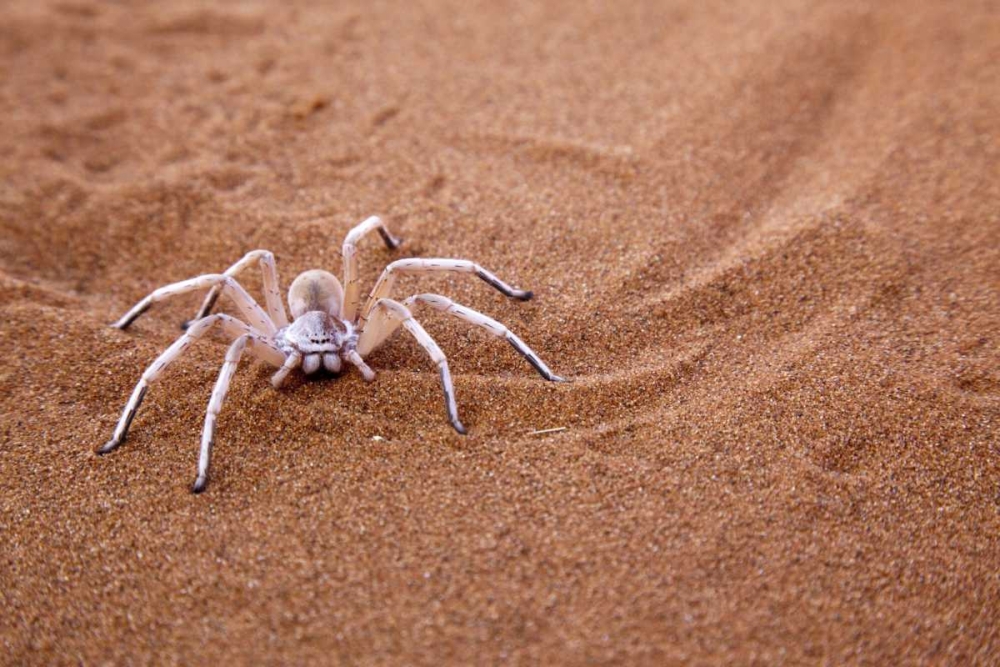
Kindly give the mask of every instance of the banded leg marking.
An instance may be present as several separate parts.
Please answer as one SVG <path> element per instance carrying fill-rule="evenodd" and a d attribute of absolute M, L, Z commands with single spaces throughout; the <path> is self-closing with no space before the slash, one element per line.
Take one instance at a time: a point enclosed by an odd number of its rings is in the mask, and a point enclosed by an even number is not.
<path fill-rule="evenodd" d="M 364 361 L 362 357 L 356 350 L 351 350 L 346 356 L 347 360 L 358 368 L 362 375 L 365 381 L 370 382 L 375 379 L 375 373 Z"/>
<path fill-rule="evenodd" d="M 207 288 L 220 287 L 222 293 L 226 294 L 234 302 L 243 318 L 256 330 L 271 337 L 278 331 L 273 321 L 237 281 L 231 277 L 221 274 L 207 274 L 158 288 L 146 296 L 112 326 L 123 330 L 127 328 L 154 304 L 172 297 Z"/>
<path fill-rule="evenodd" d="M 223 275 L 233 278 L 256 262 L 260 265 L 262 279 L 262 284 L 267 312 L 276 327 L 280 329 L 288 325 L 288 321 L 280 290 L 280 284 L 277 272 L 276 262 L 272 252 L 260 249 L 251 251 L 225 271 Z M 217 285 L 212 287 L 195 317 L 181 326 L 185 329 L 191 322 L 209 315 L 222 291 L 221 286 Z"/>
<path fill-rule="evenodd" d="M 246 324 L 226 314 L 215 314 L 197 321 L 148 366 L 137 383 L 119 419 L 111 439 L 96 451 L 100 454 L 106 454 L 118 448 L 126 439 L 128 431 L 149 388 L 188 347 L 203 336 L 214 326 L 220 326 L 225 334 L 231 338 L 250 336 L 260 344 L 254 346 L 255 355 L 273 365 L 281 365 L 285 359 L 284 353 L 271 341 L 262 336 Z"/>
<path fill-rule="evenodd" d="M 398 248 L 401 244 L 402 240 L 392 235 L 381 219 L 376 216 L 371 216 L 350 230 L 344 240 L 342 248 L 343 268 L 343 275 L 345 294 L 343 309 L 341 315 L 342 319 L 352 322 L 356 319 L 360 298 L 357 255 L 357 244 L 365 236 L 374 230 L 378 232 L 386 246 L 390 250 Z"/>

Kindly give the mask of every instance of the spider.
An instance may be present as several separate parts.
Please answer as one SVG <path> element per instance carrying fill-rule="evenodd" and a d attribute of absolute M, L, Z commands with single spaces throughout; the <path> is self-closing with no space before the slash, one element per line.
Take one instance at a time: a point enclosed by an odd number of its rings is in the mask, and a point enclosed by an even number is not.
<path fill-rule="evenodd" d="M 311 376 L 322 368 L 336 375 L 341 372 L 344 361 L 356 367 L 367 382 L 376 376 L 364 360 L 401 326 L 413 336 L 438 367 L 449 421 L 459 435 L 467 432 L 459 419 L 452 380 L 445 354 L 410 312 L 414 306 L 425 305 L 470 323 L 508 341 L 547 381 L 564 382 L 517 336 L 497 321 L 437 294 L 417 294 L 401 302 L 389 298 L 397 275 L 443 272 L 474 274 L 508 297 L 524 301 L 532 299 L 532 292 L 513 288 L 474 262 L 458 259 L 400 259 L 387 265 L 361 308 L 356 244 L 366 235 L 376 230 L 390 250 L 398 248 L 402 241 L 391 234 L 380 218 L 372 215 L 349 231 L 342 246 L 344 284 L 326 270 L 308 270 L 296 277 L 289 288 L 288 303 L 293 319 L 290 324 L 281 298 L 274 254 L 266 250 L 253 250 L 221 274 L 207 274 L 161 287 L 148 295 L 111 326 L 124 331 L 152 305 L 173 296 L 209 289 L 197 316 L 182 325 L 186 331 L 145 370 L 128 399 L 111 439 L 97 450 L 100 455 L 114 451 L 125 441 L 128 430 L 149 388 L 188 347 L 216 327 L 231 341 L 208 405 L 201 440 L 197 477 L 191 489 L 196 494 L 206 489 L 217 418 L 240 359 L 245 352 L 278 368 L 270 382 L 277 389 L 296 367 Z M 260 265 L 266 309 L 261 307 L 236 280 L 237 275 L 255 263 Z M 221 294 L 232 300 L 242 318 L 211 312 Z"/>

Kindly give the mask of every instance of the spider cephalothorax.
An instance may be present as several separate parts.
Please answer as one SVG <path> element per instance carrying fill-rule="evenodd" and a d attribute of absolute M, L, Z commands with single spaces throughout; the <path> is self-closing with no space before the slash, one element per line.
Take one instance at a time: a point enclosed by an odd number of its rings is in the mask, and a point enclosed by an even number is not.
<path fill-rule="evenodd" d="M 301 357 L 302 370 L 307 374 L 313 374 L 322 367 L 333 373 L 340 373 L 342 366 L 342 356 L 348 355 L 356 349 L 358 335 L 352 323 L 342 321 L 337 317 L 342 309 L 343 291 L 339 282 L 332 274 L 321 270 L 313 270 L 301 274 L 292 284 L 289 294 L 290 308 L 295 319 L 289 326 L 278 331 L 274 339 L 288 356 Z"/>
<path fill-rule="evenodd" d="M 413 335 L 439 369 L 448 417 L 456 432 L 467 432 L 459 420 L 451 377 L 445 355 L 410 312 L 411 307 L 424 304 L 482 328 L 508 341 L 548 381 L 562 381 L 514 334 L 497 321 L 436 294 L 418 294 L 399 302 L 389 298 L 397 274 L 447 272 L 474 274 L 505 295 L 520 300 L 531 299 L 532 293 L 514 289 L 472 261 L 449 259 L 405 259 L 389 263 L 361 308 L 355 244 L 366 234 L 377 230 L 390 250 L 401 244 L 374 215 L 350 230 L 343 244 L 344 285 L 331 273 L 320 270 L 305 271 L 295 279 L 289 289 L 288 302 L 293 319 L 290 324 L 280 295 L 274 255 L 266 250 L 253 250 L 222 274 L 208 274 L 162 287 L 143 299 L 112 326 L 124 330 L 155 303 L 176 295 L 208 289 L 208 294 L 196 317 L 184 325 L 186 331 L 146 369 L 130 396 L 110 441 L 97 450 L 106 454 L 121 445 L 149 387 L 190 344 L 217 326 L 232 340 L 207 409 L 194 492 L 201 492 L 206 487 L 216 419 L 239 361 L 245 351 L 278 368 L 271 381 L 278 388 L 291 371 L 299 367 L 308 375 L 323 369 L 336 374 L 342 371 L 344 361 L 355 366 L 369 382 L 376 376 L 363 360 L 401 326 Z M 235 276 L 255 263 L 261 266 L 266 311 L 237 283 Z M 242 317 L 210 313 L 221 294 L 228 295 Z"/>

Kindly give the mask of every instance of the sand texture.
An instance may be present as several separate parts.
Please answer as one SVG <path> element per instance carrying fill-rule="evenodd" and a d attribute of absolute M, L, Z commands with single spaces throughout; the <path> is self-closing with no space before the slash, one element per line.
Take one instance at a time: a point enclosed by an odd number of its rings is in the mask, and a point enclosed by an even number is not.
<path fill-rule="evenodd" d="M 996 2 L 446 2 L 118 2 L 10 0 L 2 4 L 0 51 L 0 664 L 869 664 L 997 665 L 1000 653 L 1000 16 Z M 546 383 L 506 344 L 432 310 L 420 316 L 451 360 L 466 438 L 449 428 L 435 370 L 414 341 L 400 333 L 368 360 L 379 376 L 367 385 L 357 373 L 271 389 L 269 368 L 254 359 L 241 364 L 219 422 L 210 487 L 191 495 L 204 412 L 227 345 L 220 335 L 202 340 L 152 388 L 121 450 L 98 457 L 136 380 L 201 302 L 193 295 L 154 308 L 125 333 L 107 326 L 156 286 L 223 269 L 254 247 L 274 251 L 284 285 L 308 267 L 340 271 L 340 242 L 349 227 L 375 212 L 406 242 L 391 252 L 374 236 L 361 244 L 362 277 L 371 282 L 387 262 L 405 256 L 470 258 L 537 296 L 527 304 L 506 299 L 473 277 L 404 278 L 397 293 L 440 292 L 505 323 L 573 384 Z M 260 276 L 251 270 L 244 283 L 259 295 Z"/>

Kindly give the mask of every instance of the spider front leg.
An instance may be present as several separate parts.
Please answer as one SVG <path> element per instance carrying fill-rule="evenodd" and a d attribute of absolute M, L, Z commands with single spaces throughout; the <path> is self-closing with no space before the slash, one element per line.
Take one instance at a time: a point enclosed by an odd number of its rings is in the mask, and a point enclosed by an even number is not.
<path fill-rule="evenodd" d="M 271 380 L 272 386 L 276 389 L 280 387 L 292 370 L 301 366 L 302 360 L 302 353 L 293 350 L 288 355 L 284 363 L 278 371 L 272 376 Z"/>
<path fill-rule="evenodd" d="M 230 387 L 231 381 L 243 354 L 247 349 L 254 353 L 262 345 L 261 354 L 266 357 L 271 350 L 268 345 L 252 334 L 245 334 L 238 337 L 229 348 L 215 385 L 208 405 L 203 429 L 199 456 L 197 477 L 191 489 L 192 493 L 202 493 L 207 486 L 209 468 L 217 418 Z"/>
<path fill-rule="evenodd" d="M 255 250 L 248 253 L 223 273 L 227 277 L 233 278 L 256 262 L 261 266 L 262 284 L 267 312 L 276 327 L 279 329 L 289 325 L 281 294 L 275 259 L 272 252 L 265 250 Z M 181 328 L 185 328 L 195 321 L 209 315 L 223 289 L 218 284 L 211 288 L 198 312 L 192 320 L 183 323 Z"/>
<path fill-rule="evenodd" d="M 366 325 L 359 338 L 358 349 L 372 349 L 370 341 L 379 339 L 385 326 L 392 326 L 392 322 L 403 326 L 425 350 L 438 368 L 445 399 L 446 410 L 449 420 L 456 431 L 464 435 L 467 431 L 458 418 L 457 404 L 452 381 L 446 357 L 434 340 L 413 317 L 408 308 L 401 303 L 388 299 L 380 299 L 373 308 L 375 314 L 379 317 Z"/>
<path fill-rule="evenodd" d="M 256 355 L 269 363 L 280 366 L 286 357 L 274 343 L 246 324 L 228 315 L 216 314 L 197 321 L 181 336 L 152 362 L 144 372 L 135 387 L 119 419 L 111 439 L 97 450 L 97 454 L 106 454 L 118 448 L 125 440 L 133 420 L 151 384 L 157 380 L 166 369 L 171 364 L 193 343 L 202 337 L 214 326 L 219 326 L 227 336 L 234 338 L 250 336 L 260 343 L 252 348 Z"/>
<path fill-rule="evenodd" d="M 223 294 L 227 295 L 235 304 L 243 317 L 253 328 L 270 336 L 274 335 L 277 329 L 274 323 L 257 303 L 234 278 L 220 274 L 207 274 L 158 288 L 148 295 L 111 326 L 124 330 L 154 304 L 171 297 L 208 288 L 220 287 Z"/>
<path fill-rule="evenodd" d="M 356 318 L 360 297 L 357 256 L 357 244 L 362 238 L 373 230 L 377 230 L 389 250 L 399 248 L 402 240 L 392 235 L 379 217 L 371 216 L 350 230 L 345 238 L 342 249 L 343 275 L 345 294 L 341 315 L 341 319 L 352 323 Z"/>
<path fill-rule="evenodd" d="M 351 350 L 345 357 L 348 361 L 358 368 L 366 382 L 372 382 L 375 378 L 375 373 L 364 361 L 361 355 L 355 350 Z"/>
<path fill-rule="evenodd" d="M 468 260 L 454 259 L 411 259 L 396 260 L 388 265 L 379 278 L 361 314 L 361 319 L 367 318 L 379 300 L 389 297 L 397 275 L 442 272 L 473 274 L 508 297 L 524 301 L 530 300 L 534 294 L 530 291 L 520 290 L 509 285 L 492 273 L 475 263 Z"/>

